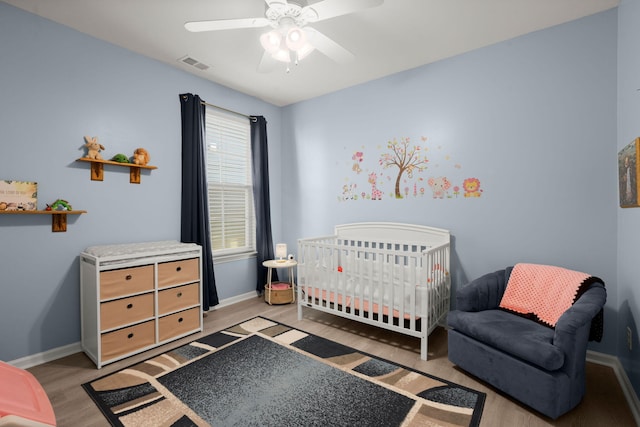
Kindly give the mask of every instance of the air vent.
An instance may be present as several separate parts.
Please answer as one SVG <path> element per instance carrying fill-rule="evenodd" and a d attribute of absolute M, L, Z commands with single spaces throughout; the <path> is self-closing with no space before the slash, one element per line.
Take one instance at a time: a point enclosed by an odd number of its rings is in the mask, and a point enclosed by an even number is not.
<path fill-rule="evenodd" d="M 182 62 L 187 65 L 192 66 L 201 70 L 206 70 L 211 67 L 187 55 L 183 57 L 178 59 L 178 61 Z"/>

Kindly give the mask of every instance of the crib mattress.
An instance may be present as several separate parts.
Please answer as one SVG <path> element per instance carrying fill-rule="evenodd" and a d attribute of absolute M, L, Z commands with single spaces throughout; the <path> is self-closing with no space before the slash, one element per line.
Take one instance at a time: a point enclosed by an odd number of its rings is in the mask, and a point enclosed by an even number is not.
<path fill-rule="evenodd" d="M 378 296 L 374 294 L 373 298 L 368 297 L 369 294 L 367 289 L 362 293 L 358 294 L 354 294 L 351 289 L 347 289 L 337 292 L 333 290 L 325 288 L 308 285 L 306 286 L 301 286 L 302 290 L 307 293 L 307 298 L 311 298 L 353 309 L 376 313 L 397 318 L 403 317 L 405 319 L 426 317 L 428 313 L 421 313 L 422 303 L 422 298 L 418 295 L 415 301 L 415 309 L 412 317 L 410 309 L 411 305 L 407 295 L 397 294 L 401 297 L 405 299 L 405 308 L 402 313 L 399 307 L 401 305 L 397 302 L 392 309 L 388 297 L 383 297 L 381 305 Z M 447 283 L 443 281 L 439 284 L 433 283 L 421 290 L 425 292 L 429 292 L 431 303 L 427 307 L 428 311 L 435 311 L 433 301 L 445 302 L 448 306 L 448 300 Z"/>

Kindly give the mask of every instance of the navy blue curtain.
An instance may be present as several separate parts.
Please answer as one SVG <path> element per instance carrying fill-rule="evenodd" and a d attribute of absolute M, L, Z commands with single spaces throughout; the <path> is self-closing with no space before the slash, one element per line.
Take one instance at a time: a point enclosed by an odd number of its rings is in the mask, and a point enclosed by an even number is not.
<path fill-rule="evenodd" d="M 186 94 L 180 94 L 182 126 L 182 182 L 181 205 L 181 241 L 187 243 L 196 243 L 202 247 L 202 274 L 203 310 L 208 310 L 212 306 L 218 305 L 219 301 L 215 281 L 210 237 L 209 216 L 206 173 L 205 136 L 205 107 L 198 95 Z"/>
<path fill-rule="evenodd" d="M 262 265 L 263 261 L 274 259 L 274 254 L 271 225 L 269 185 L 268 154 L 266 121 L 263 116 L 251 116 L 251 144 L 253 171 L 253 188 L 256 223 L 257 278 L 256 290 L 260 296 L 264 291 L 267 275 L 267 268 Z M 278 281 L 277 270 L 272 269 L 272 281 Z"/>

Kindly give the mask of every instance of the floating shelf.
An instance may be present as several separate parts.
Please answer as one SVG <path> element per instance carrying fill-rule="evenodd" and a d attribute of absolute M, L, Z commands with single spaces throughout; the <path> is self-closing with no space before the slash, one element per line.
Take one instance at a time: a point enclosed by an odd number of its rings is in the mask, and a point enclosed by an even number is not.
<path fill-rule="evenodd" d="M 138 165 L 130 163 L 124 163 L 107 160 L 101 160 L 85 158 L 80 158 L 76 160 L 91 163 L 91 180 L 99 181 L 103 181 L 104 171 L 104 164 L 114 165 L 121 167 L 129 167 L 130 171 L 130 183 L 139 184 L 141 181 L 141 176 L 140 169 L 147 169 L 152 170 L 157 168 L 156 166 L 144 165 Z"/>
<path fill-rule="evenodd" d="M 75 215 L 79 215 L 87 212 L 83 210 L 61 211 L 55 211 L 37 210 L 32 211 L 0 211 L 0 214 L 11 215 L 52 215 L 52 232 L 67 232 L 67 214 Z"/>

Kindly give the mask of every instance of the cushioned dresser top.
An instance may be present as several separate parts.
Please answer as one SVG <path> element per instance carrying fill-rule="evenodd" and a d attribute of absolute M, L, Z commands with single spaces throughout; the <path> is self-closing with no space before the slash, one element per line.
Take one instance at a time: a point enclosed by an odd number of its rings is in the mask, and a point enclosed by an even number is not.
<path fill-rule="evenodd" d="M 196 243 L 184 243 L 173 240 L 171 241 L 161 241 L 137 243 L 108 245 L 103 245 L 87 247 L 84 252 L 97 258 L 114 261 L 118 260 L 170 254 L 174 253 L 197 252 L 199 247 Z"/>

